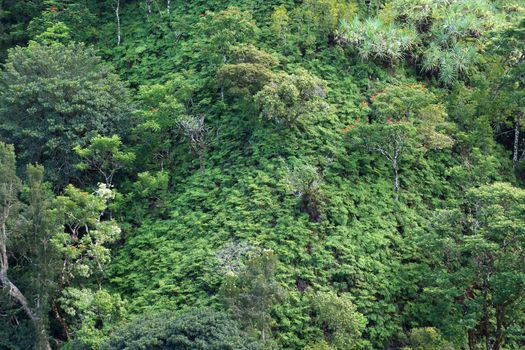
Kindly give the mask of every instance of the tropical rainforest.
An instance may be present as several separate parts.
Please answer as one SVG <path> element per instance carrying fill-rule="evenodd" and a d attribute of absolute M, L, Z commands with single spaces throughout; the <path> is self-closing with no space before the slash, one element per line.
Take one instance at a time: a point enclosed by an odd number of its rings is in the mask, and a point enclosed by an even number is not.
<path fill-rule="evenodd" d="M 525 0 L 0 0 L 0 349 L 129 350 L 251 350 L 262 349 L 335 350 L 367 349 L 412 350 L 525 350 Z"/>

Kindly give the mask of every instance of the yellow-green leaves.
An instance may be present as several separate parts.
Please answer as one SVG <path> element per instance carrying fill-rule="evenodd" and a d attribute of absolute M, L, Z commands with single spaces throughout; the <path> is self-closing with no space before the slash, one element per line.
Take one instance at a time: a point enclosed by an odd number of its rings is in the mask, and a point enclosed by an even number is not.
<path fill-rule="evenodd" d="M 97 171 L 105 182 L 106 187 L 111 187 L 114 175 L 120 170 L 129 167 L 135 159 L 135 153 L 124 150 L 121 138 L 117 134 L 110 137 L 96 136 L 91 139 L 89 145 L 84 148 L 78 145 L 74 147 L 73 151 L 83 160 L 76 165 L 77 169 L 85 171 L 88 170 Z"/>
<path fill-rule="evenodd" d="M 255 100 L 260 109 L 260 115 L 265 119 L 291 126 L 302 121 L 315 114 L 323 111 L 328 108 L 328 104 L 324 101 L 327 91 L 327 84 L 322 80 L 302 69 L 296 73 L 291 75 L 284 73 L 278 74 L 255 95 Z"/>

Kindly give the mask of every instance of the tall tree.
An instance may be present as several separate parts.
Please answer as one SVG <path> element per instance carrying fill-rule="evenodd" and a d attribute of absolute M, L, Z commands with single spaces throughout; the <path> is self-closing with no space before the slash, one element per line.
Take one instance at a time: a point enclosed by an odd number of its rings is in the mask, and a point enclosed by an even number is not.
<path fill-rule="evenodd" d="M 446 115 L 445 108 L 436 101 L 436 96 L 427 90 L 425 86 L 418 84 L 401 84 L 397 85 L 390 85 L 370 97 L 370 114 L 367 121 L 362 121 L 360 118 L 343 130 L 349 132 L 352 145 L 373 153 L 378 153 L 388 161 L 392 170 L 394 199 L 399 201 L 399 173 L 402 160 L 409 154 L 417 150 L 439 149 L 451 147 L 454 141 L 444 132 L 446 125 L 445 119 Z"/>
<path fill-rule="evenodd" d="M 522 20 L 514 25 L 498 33 L 495 36 L 490 46 L 490 52 L 493 53 L 494 62 L 492 66 L 495 71 L 496 79 L 492 84 L 490 93 L 487 99 L 487 107 L 504 123 L 511 126 L 513 134 L 512 141 L 512 162 L 513 168 L 517 167 L 519 161 L 525 153 L 519 154 L 520 148 L 521 133 L 523 126 L 523 118 L 525 114 L 525 43 L 525 20 Z"/>
<path fill-rule="evenodd" d="M 525 306 L 525 257 L 523 253 L 525 246 L 525 226 L 523 222 L 525 215 L 525 190 L 513 186 L 507 183 L 496 183 L 471 189 L 467 194 L 465 203 L 461 207 L 437 212 L 434 223 L 435 230 L 422 240 L 421 247 L 432 265 L 434 271 L 430 276 L 429 287 L 424 293 L 429 303 L 434 303 L 434 310 L 437 324 L 450 334 L 450 327 L 460 327 L 468 342 L 469 349 L 499 350 L 503 348 L 514 348 L 523 334 L 520 328 L 524 321 L 522 310 Z"/>
<path fill-rule="evenodd" d="M 33 305 L 33 301 L 27 299 L 27 292 L 22 292 L 18 286 L 13 282 L 9 272 L 10 260 L 13 256 L 14 236 L 14 226 L 18 216 L 17 209 L 21 206 L 18 198 L 21 187 L 21 182 L 16 175 L 16 165 L 13 147 L 0 142 L 0 284 L 10 297 L 17 301 L 17 302 L 26 315 L 32 321 L 36 335 L 36 343 L 39 348 L 51 349 L 49 342 L 44 320 L 45 314 L 37 311 L 40 305 L 46 303 L 46 299 L 35 302 L 37 306 Z M 37 217 L 40 213 L 35 213 L 34 222 L 35 228 L 38 224 Z M 32 176 L 32 186 L 38 186 L 33 181 L 39 181 Z M 38 204 L 33 202 L 33 209 L 38 210 Z M 38 283 L 43 281 L 37 280 L 36 289 L 41 288 Z M 38 234 L 41 232 L 32 232 Z"/>
<path fill-rule="evenodd" d="M 0 95 L 0 138 L 14 144 L 21 162 L 27 164 L 36 162 L 43 164 L 50 179 L 60 188 L 75 176 L 76 156 L 72 148 L 77 145 L 85 146 L 90 139 L 98 134 L 103 135 L 123 134 L 131 125 L 131 110 L 128 92 L 124 85 L 96 55 L 94 50 L 81 44 L 71 44 L 66 46 L 58 44 L 46 45 L 32 42 L 27 48 L 20 47 L 10 50 L 8 58 L 0 77 L 2 88 Z"/>
<path fill-rule="evenodd" d="M 265 346 L 271 345 L 271 328 L 273 321 L 270 313 L 273 307 L 280 299 L 283 295 L 283 290 L 275 279 L 275 275 L 277 263 L 277 258 L 272 251 L 264 251 L 261 253 L 253 256 L 248 260 L 244 269 L 237 274 L 230 273 L 227 277 L 223 286 L 222 295 L 225 302 L 231 311 L 240 322 L 251 331 L 258 335 Z"/>

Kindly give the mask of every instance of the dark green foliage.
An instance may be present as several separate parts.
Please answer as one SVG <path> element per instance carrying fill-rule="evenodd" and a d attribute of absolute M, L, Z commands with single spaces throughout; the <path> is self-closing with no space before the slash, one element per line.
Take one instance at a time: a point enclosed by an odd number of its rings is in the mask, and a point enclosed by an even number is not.
<path fill-rule="evenodd" d="M 107 343 L 101 347 L 101 350 L 116 350 L 127 349 L 131 350 L 148 349 L 153 350 L 157 349 L 200 350 L 246 350 L 259 348 L 256 343 L 240 330 L 236 322 L 230 319 L 227 314 L 208 309 L 197 309 L 181 314 L 176 314 L 169 312 L 145 315 L 130 322 L 116 331 L 111 336 Z"/>
<path fill-rule="evenodd" d="M 21 1 L 15 0 L 2 0 L 0 3 L 0 60 L 2 63 L 7 55 L 7 50 L 14 46 L 24 44 L 29 38 L 28 25 L 32 19 L 38 16 L 44 7 L 44 1 L 40 0 Z"/>
<path fill-rule="evenodd" d="M 431 314 L 440 325 L 449 332 L 460 331 L 467 332 L 470 346 L 474 346 L 481 338 L 500 349 L 504 343 L 511 344 L 521 337 L 521 332 L 513 333 L 523 323 L 523 315 L 514 311 L 522 308 L 525 276 L 524 259 L 521 253 L 524 244 L 525 228 L 520 220 L 524 215 L 525 192 L 506 183 L 495 183 L 472 189 L 468 192 L 464 209 L 451 209 L 437 212 L 435 220 L 436 232 L 429 237 L 424 238 L 422 246 L 429 261 L 434 267 L 434 272 L 429 276 L 434 282 L 429 282 L 429 287 L 422 296 L 430 303 L 439 302 Z M 494 324 L 489 320 L 494 316 Z"/>
<path fill-rule="evenodd" d="M 108 67 L 101 63 L 94 50 L 82 44 L 70 44 L 66 46 L 58 44 L 47 45 L 34 43 L 25 48 L 19 47 L 12 49 L 1 75 L 2 91 L 0 97 L 0 135 L 3 139 L 16 145 L 21 164 L 38 162 L 46 167 L 49 177 L 57 185 L 63 185 L 75 176 L 74 165 L 77 160 L 72 148 L 76 145 L 84 146 L 94 136 L 99 135 L 124 134 L 131 125 L 131 108 L 128 93 L 124 86 Z"/>
<path fill-rule="evenodd" d="M 92 1 L 77 2 L 73 1 L 48 0 L 43 2 L 45 6 L 40 16 L 36 16 L 29 24 L 28 31 L 32 39 L 42 39 L 46 37 L 45 33 L 49 33 L 59 25 L 63 27 L 67 33 L 68 38 L 78 42 L 87 42 L 93 40 L 96 35 L 96 30 L 95 26 L 96 20 L 96 16 L 91 10 Z"/>

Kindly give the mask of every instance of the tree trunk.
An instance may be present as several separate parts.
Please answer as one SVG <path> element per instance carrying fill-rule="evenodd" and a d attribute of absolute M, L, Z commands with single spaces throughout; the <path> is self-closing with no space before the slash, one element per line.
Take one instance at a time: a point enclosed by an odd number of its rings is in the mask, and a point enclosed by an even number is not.
<path fill-rule="evenodd" d="M 167 12 L 170 17 L 171 14 L 171 1 L 169 0 L 167 0 Z"/>
<path fill-rule="evenodd" d="M 486 273 L 484 277 L 483 288 L 483 314 L 482 325 L 481 330 L 482 328 L 482 333 L 485 337 L 485 350 L 491 350 L 490 339 L 489 310 L 488 291 L 489 287 L 488 282 L 489 277 Z"/>
<path fill-rule="evenodd" d="M 121 42 L 121 32 L 120 13 L 119 14 L 120 7 L 120 0 L 116 0 L 115 15 L 116 15 L 117 25 L 117 45 L 119 46 Z"/>
<path fill-rule="evenodd" d="M 371 12 L 372 0 L 368 0 L 367 10 L 367 14 L 369 18 L 371 16 Z"/>
<path fill-rule="evenodd" d="M 396 201 L 399 201 L 399 185 L 398 162 L 397 158 L 394 158 L 392 161 L 392 165 L 393 175 L 394 179 L 393 184 L 394 197 Z"/>
<path fill-rule="evenodd" d="M 32 311 L 26 298 L 16 285 L 12 283 L 7 274 L 9 266 L 7 251 L 7 230 L 5 221 L 1 224 L 0 232 L 0 283 L 3 288 L 7 289 L 8 295 L 18 302 L 22 309 L 35 326 L 35 330 L 37 333 L 37 338 L 39 341 L 40 346 L 47 350 L 51 350 L 51 347 L 47 338 L 47 335 L 39 317 Z M 8 215 L 7 209 L 4 216 L 4 221 Z"/>
<path fill-rule="evenodd" d="M 58 307 L 56 303 L 56 298 L 52 298 L 51 303 L 51 307 L 56 319 L 59 323 L 62 328 L 63 334 L 67 340 L 69 337 L 69 330 L 67 325 L 65 321 L 60 314 Z"/>
<path fill-rule="evenodd" d="M 500 350 L 501 348 L 503 337 L 503 322 L 505 314 L 505 306 L 503 305 L 500 305 L 496 306 L 496 328 L 495 341 L 492 350 Z"/>
<path fill-rule="evenodd" d="M 514 133 L 513 152 L 513 156 L 512 161 L 513 169 L 515 169 L 517 165 L 518 161 L 519 142 L 520 132 L 520 120 L 519 116 L 517 116 L 514 122 Z"/>
<path fill-rule="evenodd" d="M 468 336 L 468 344 L 469 350 L 476 350 L 476 339 L 475 330 L 470 330 L 467 332 Z"/>

